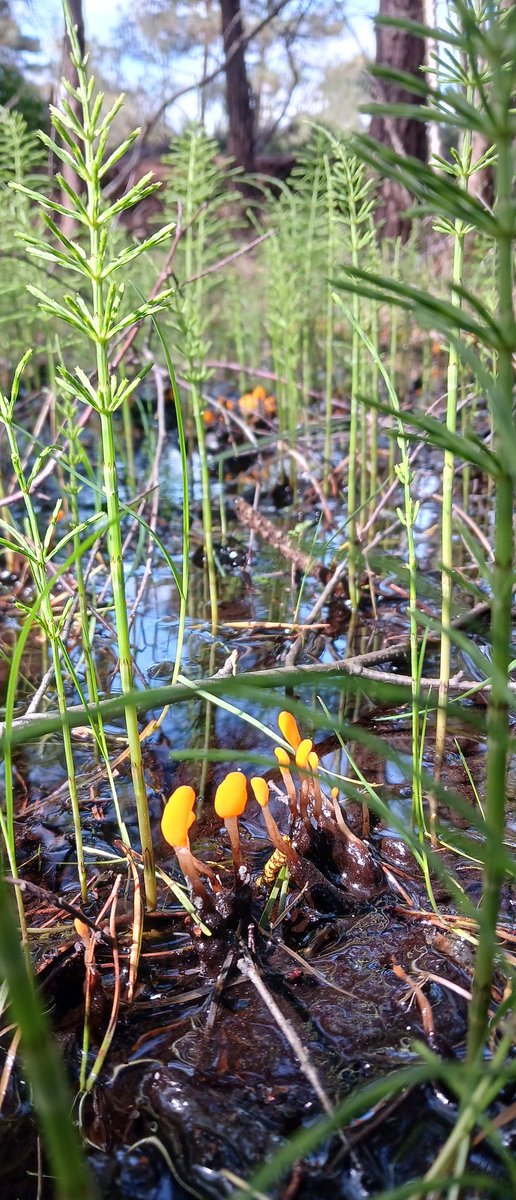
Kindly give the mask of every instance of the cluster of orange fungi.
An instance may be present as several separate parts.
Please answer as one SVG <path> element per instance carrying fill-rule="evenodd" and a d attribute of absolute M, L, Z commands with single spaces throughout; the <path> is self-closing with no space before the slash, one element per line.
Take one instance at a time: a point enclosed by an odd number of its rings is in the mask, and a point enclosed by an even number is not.
<path fill-rule="evenodd" d="M 359 841 L 346 824 L 337 801 L 338 789 L 332 789 L 333 817 L 328 817 L 323 811 L 323 799 L 318 771 L 319 758 L 310 739 L 302 739 L 295 719 L 289 711 L 279 713 L 278 723 L 281 733 L 291 749 L 290 755 L 283 747 L 276 747 L 275 754 L 285 789 L 292 822 L 300 820 L 307 828 L 313 820 L 319 826 L 337 826 L 346 837 L 354 841 Z M 182 872 L 195 898 L 204 906 L 213 908 L 213 899 L 202 882 L 201 874 L 209 879 L 213 894 L 221 890 L 220 880 L 210 868 L 194 857 L 190 849 L 189 832 L 196 818 L 193 810 L 196 798 L 193 788 L 184 785 L 175 789 L 164 808 L 161 825 L 164 838 L 173 848 Z M 223 821 L 229 837 L 236 881 L 237 885 L 249 883 L 249 873 L 243 857 L 239 836 L 238 819 L 243 813 L 248 799 L 248 781 L 240 771 L 231 771 L 223 778 L 216 791 L 214 805 L 216 813 Z M 299 863 L 299 856 L 288 838 L 282 835 L 269 809 L 269 785 L 264 778 L 258 776 L 250 779 L 249 784 L 251 792 L 261 809 L 268 837 L 274 848 L 282 853 L 286 862 L 293 868 Z M 301 775 L 297 788 L 290 769 L 292 757 Z"/>
<path fill-rule="evenodd" d="M 257 385 L 253 390 L 243 393 L 236 402 L 222 395 L 217 396 L 217 410 L 209 409 L 205 410 L 203 419 L 206 426 L 212 427 L 216 425 L 222 410 L 230 413 L 236 409 L 245 420 L 251 424 L 265 420 L 270 423 L 277 416 L 277 404 L 275 396 L 267 393 L 266 389 L 261 385 Z"/>

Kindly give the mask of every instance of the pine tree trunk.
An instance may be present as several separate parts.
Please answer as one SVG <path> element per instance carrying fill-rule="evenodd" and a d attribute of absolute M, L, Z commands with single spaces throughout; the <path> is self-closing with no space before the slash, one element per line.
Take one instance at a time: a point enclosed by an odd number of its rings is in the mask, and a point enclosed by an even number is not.
<path fill-rule="evenodd" d="M 423 38 L 407 31 L 378 25 L 376 31 L 376 64 L 387 65 L 420 77 L 421 69 L 425 61 L 425 43 Z M 391 146 L 399 153 L 400 151 L 423 161 L 427 160 L 427 134 L 425 124 L 407 117 L 386 117 L 374 115 L 371 122 L 370 131 L 372 137 Z M 382 231 L 385 236 L 407 238 L 410 230 L 410 220 L 403 214 L 409 202 L 408 194 L 392 181 L 385 180 L 382 186 L 381 197 L 377 212 Z M 379 15 L 423 22 L 423 0 L 380 0 Z M 381 81 L 379 94 L 374 98 L 389 103 L 420 103 L 420 97 L 392 83 Z"/>
<path fill-rule="evenodd" d="M 246 172 L 253 172 L 255 168 L 254 117 L 253 99 L 247 76 L 245 57 L 245 48 L 242 42 L 243 36 L 243 27 L 240 0 L 220 0 L 222 31 L 226 69 L 226 100 L 229 126 L 228 151 L 235 160 L 236 165 L 243 167 Z"/>

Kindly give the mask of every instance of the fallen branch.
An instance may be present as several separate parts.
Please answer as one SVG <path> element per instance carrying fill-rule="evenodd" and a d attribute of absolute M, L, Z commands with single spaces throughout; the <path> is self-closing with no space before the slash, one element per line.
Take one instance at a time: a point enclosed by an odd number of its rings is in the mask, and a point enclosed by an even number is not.
<path fill-rule="evenodd" d="M 235 511 L 239 521 L 261 537 L 265 541 L 276 549 L 303 574 L 321 579 L 323 574 L 328 574 L 327 568 L 306 554 L 293 544 L 288 534 L 286 534 L 259 512 L 255 510 L 242 497 L 236 497 L 234 504 Z"/>
<path fill-rule="evenodd" d="M 128 693 L 126 697 L 115 696 L 95 706 L 72 706 L 66 710 L 66 723 L 71 730 L 85 725 L 90 719 L 97 720 L 99 715 L 108 722 L 122 715 L 127 704 L 133 705 L 137 712 L 145 713 L 163 706 L 192 700 L 196 693 L 207 692 L 214 698 L 220 695 L 244 696 L 249 689 L 269 690 L 302 687 L 314 681 L 320 688 L 325 682 L 334 683 L 347 677 L 350 686 L 355 676 L 372 684 L 371 697 L 374 701 L 378 694 L 373 686 L 380 682 L 382 686 L 381 703 L 386 704 L 385 685 L 391 688 L 389 703 L 395 706 L 410 701 L 410 677 L 391 673 L 376 673 L 369 680 L 369 669 L 363 662 L 371 656 L 365 655 L 331 663 L 300 665 L 294 671 L 284 667 L 235 675 L 225 678 L 198 680 Z M 9 742 L 12 747 L 61 731 L 62 719 L 57 711 L 41 716 L 37 714 L 16 718 L 9 726 Z M 484 693 L 490 691 L 490 683 L 455 678 L 450 684 L 450 691 L 455 694 L 481 689 Z M 422 678 L 418 701 L 423 708 L 439 685 L 437 678 Z M 5 752 L 6 727 L 4 721 L 0 725 L 0 754 Z M 391 649 L 391 658 L 408 650 L 404 643 Z M 516 696 L 516 683 L 509 683 L 508 692 L 511 697 Z M 373 652 L 384 655 L 384 661 L 388 656 L 384 651 Z"/>
<path fill-rule="evenodd" d="M 324 606 L 329 600 L 343 576 L 346 569 L 346 564 L 342 563 L 335 568 L 333 573 L 327 582 L 321 594 L 308 615 L 305 622 L 309 626 L 311 622 L 316 620 Z M 285 659 L 285 668 L 291 668 L 295 665 L 296 660 L 304 645 L 304 634 L 300 633 L 290 648 Z"/>
<path fill-rule="evenodd" d="M 264 982 L 248 954 L 244 950 L 237 963 L 238 970 L 253 986 L 268 1010 L 278 1029 L 289 1045 L 305 1077 L 315 1093 L 324 1112 L 333 1117 L 334 1109 L 329 1097 L 325 1090 L 302 1042 L 291 1022 L 282 1012 Z M 341 1130 L 341 1139 L 344 1145 L 348 1148 L 348 1141 Z"/>

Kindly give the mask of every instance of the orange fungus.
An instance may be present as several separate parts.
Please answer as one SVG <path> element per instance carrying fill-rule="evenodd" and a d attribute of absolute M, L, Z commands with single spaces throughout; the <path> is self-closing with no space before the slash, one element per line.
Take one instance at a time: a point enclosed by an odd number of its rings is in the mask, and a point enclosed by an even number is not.
<path fill-rule="evenodd" d="M 229 772 L 219 785 L 216 791 L 214 804 L 217 815 L 224 820 L 233 817 L 239 817 L 245 809 L 247 798 L 247 783 L 246 778 L 240 771 Z"/>
<path fill-rule="evenodd" d="M 269 799 L 269 787 L 266 781 L 261 777 L 254 777 L 249 781 L 255 798 L 259 805 L 263 808 L 267 806 Z"/>
<path fill-rule="evenodd" d="M 296 751 L 296 766 L 302 769 L 306 769 L 309 763 L 309 756 L 312 751 L 313 743 L 311 739 L 304 739 L 299 744 Z"/>
<path fill-rule="evenodd" d="M 188 843 L 188 831 L 196 819 L 193 810 L 196 798 L 194 789 L 188 785 L 184 785 L 175 789 L 167 802 L 162 816 L 161 827 L 164 838 L 171 846 L 185 847 Z"/>
<path fill-rule="evenodd" d="M 302 739 L 295 719 L 290 712 L 285 710 L 279 713 L 278 722 L 279 728 L 285 739 L 290 745 L 294 751 L 297 751 Z"/>

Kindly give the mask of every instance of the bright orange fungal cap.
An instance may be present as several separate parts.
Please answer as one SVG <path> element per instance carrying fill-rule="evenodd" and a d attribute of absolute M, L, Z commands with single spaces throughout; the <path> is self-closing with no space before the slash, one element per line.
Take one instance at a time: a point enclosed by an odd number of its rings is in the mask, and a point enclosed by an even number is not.
<path fill-rule="evenodd" d="M 188 831 L 195 820 L 195 815 L 192 811 L 196 798 L 194 789 L 188 785 L 181 785 L 172 793 L 165 807 L 161 821 L 161 829 L 164 837 L 170 846 L 185 847 L 188 843 Z"/>
<path fill-rule="evenodd" d="M 252 789 L 255 799 L 262 808 L 267 806 L 269 799 L 269 787 L 267 782 L 261 777 L 253 777 L 250 781 L 250 785 Z"/>
<path fill-rule="evenodd" d="M 276 758 L 280 767 L 290 767 L 290 758 L 287 752 L 283 747 L 275 747 L 274 752 Z"/>
<path fill-rule="evenodd" d="M 283 710 L 278 717 L 278 724 L 281 732 L 286 740 L 296 752 L 301 742 L 301 735 L 298 728 L 296 720 L 290 712 Z"/>
<path fill-rule="evenodd" d="M 228 773 L 219 785 L 216 791 L 214 804 L 217 815 L 223 819 L 239 816 L 243 813 L 247 800 L 247 783 L 246 778 L 241 772 L 236 771 Z"/>
<path fill-rule="evenodd" d="M 313 743 L 311 739 L 305 739 L 300 742 L 296 752 L 296 765 L 304 770 L 308 766 L 309 756 L 313 748 Z"/>

